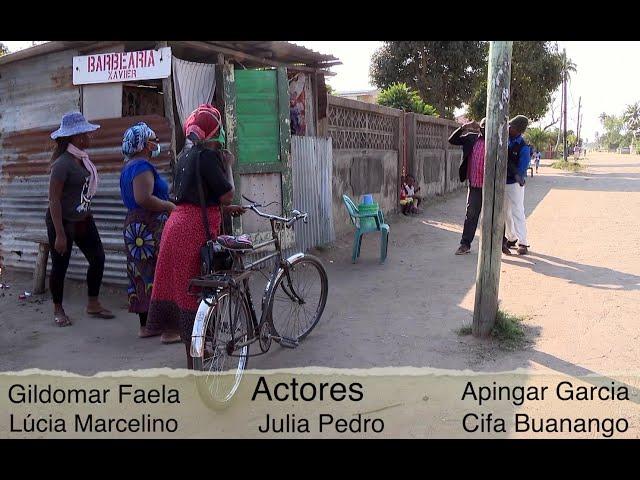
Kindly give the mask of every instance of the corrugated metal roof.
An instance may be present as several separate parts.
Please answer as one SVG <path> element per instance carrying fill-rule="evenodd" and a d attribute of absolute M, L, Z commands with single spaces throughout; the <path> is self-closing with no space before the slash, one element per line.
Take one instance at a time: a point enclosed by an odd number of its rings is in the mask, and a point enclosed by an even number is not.
<path fill-rule="evenodd" d="M 245 41 L 231 42 L 207 41 L 213 45 L 218 45 L 248 53 L 260 57 L 270 58 L 270 60 L 279 61 L 285 63 L 299 63 L 307 65 L 321 65 L 324 63 L 332 63 L 338 61 L 338 58 L 330 54 L 323 54 L 291 42 L 279 41 Z"/>
<path fill-rule="evenodd" d="M 339 60 L 332 55 L 319 53 L 307 48 L 290 42 L 280 41 L 238 41 L 234 42 L 224 41 L 206 41 L 206 43 L 236 50 L 245 53 L 285 63 L 310 65 L 322 67 L 322 64 L 335 62 Z M 0 57 L 0 66 L 24 59 L 53 53 L 68 49 L 86 49 L 106 43 L 82 41 L 84 42 L 54 41 L 28 48 Z M 170 43 L 180 45 L 180 41 Z"/>

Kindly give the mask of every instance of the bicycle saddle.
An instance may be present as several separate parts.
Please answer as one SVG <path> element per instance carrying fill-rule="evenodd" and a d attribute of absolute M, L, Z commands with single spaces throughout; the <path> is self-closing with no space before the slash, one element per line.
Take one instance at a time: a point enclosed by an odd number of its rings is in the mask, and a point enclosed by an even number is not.
<path fill-rule="evenodd" d="M 253 249 L 253 244 L 248 234 L 243 234 L 238 236 L 223 235 L 217 236 L 217 242 L 224 247 L 228 249 L 237 250 L 249 250 Z"/>

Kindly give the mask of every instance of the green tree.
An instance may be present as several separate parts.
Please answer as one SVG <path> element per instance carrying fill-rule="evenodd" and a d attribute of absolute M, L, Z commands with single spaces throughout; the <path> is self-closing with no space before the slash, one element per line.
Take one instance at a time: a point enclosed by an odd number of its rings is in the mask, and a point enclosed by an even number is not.
<path fill-rule="evenodd" d="M 629 146 L 631 138 L 630 134 L 625 135 L 624 129 L 625 125 L 623 117 L 614 115 L 602 114 L 601 113 L 600 118 L 603 125 L 604 131 L 602 135 L 598 137 L 599 145 L 603 148 L 611 150 L 616 149 L 622 146 Z"/>
<path fill-rule="evenodd" d="M 9 49 L 1 42 L 0 43 L 0 56 L 1 56 L 5 55 L 9 53 Z"/>
<path fill-rule="evenodd" d="M 423 101 L 433 105 L 440 114 L 452 118 L 454 110 L 470 100 L 486 64 L 486 48 L 481 41 L 386 41 L 382 47 L 375 52 L 371 60 L 370 75 L 372 81 L 378 88 L 385 89 L 398 82 L 406 83 L 408 87 L 416 90 Z"/>
<path fill-rule="evenodd" d="M 336 93 L 335 89 L 330 85 L 327 83 L 325 83 L 326 91 L 327 89 L 327 94 L 331 95 L 335 95 Z"/>
<path fill-rule="evenodd" d="M 625 124 L 625 127 L 632 136 L 632 146 L 637 149 L 638 143 L 638 139 L 640 136 L 640 101 L 635 103 L 627 106 L 623 114 L 623 120 Z"/>
<path fill-rule="evenodd" d="M 553 131 L 546 131 L 540 128 L 534 127 L 527 129 L 525 134 L 525 138 L 527 142 L 533 145 L 537 150 L 541 151 L 546 151 L 554 147 L 556 142 L 557 133 Z"/>
<path fill-rule="evenodd" d="M 535 121 L 544 116 L 551 102 L 553 93 L 561 83 L 564 63 L 562 54 L 558 52 L 558 48 L 556 43 L 544 41 L 514 41 L 512 55 L 511 86 L 509 111 L 512 115 L 519 114 L 527 116 L 530 120 Z M 473 118 L 482 118 L 486 113 L 487 67 L 486 62 L 481 79 L 475 90 L 469 105 L 469 115 Z M 575 72 L 575 64 L 568 59 L 567 65 L 572 67 Z"/>
<path fill-rule="evenodd" d="M 395 83 L 384 89 L 380 92 L 377 99 L 377 103 L 381 105 L 399 109 L 408 112 L 413 112 L 428 115 L 438 115 L 434 107 L 425 103 L 420 97 L 417 91 L 410 88 L 404 83 Z"/>

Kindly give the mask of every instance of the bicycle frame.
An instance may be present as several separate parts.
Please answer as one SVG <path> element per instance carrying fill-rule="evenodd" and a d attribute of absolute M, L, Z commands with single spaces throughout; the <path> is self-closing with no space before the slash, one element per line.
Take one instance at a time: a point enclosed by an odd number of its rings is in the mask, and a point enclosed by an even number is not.
<path fill-rule="evenodd" d="M 270 306 L 274 293 L 273 289 L 281 275 L 287 275 L 288 291 L 283 288 L 286 294 L 294 301 L 304 303 L 303 299 L 296 292 L 289 275 L 289 264 L 305 254 L 301 252 L 295 254 L 284 260 L 278 232 L 286 228 L 290 228 L 299 219 L 306 219 L 306 214 L 300 214 L 291 219 L 261 213 L 254 204 L 246 208 L 253 210 L 259 216 L 269 219 L 273 238 L 253 247 L 253 252 L 274 245 L 275 251 L 245 266 L 244 261 L 244 251 L 228 249 L 233 259 L 233 265 L 232 270 L 242 272 L 254 270 L 271 259 L 275 259 L 272 269 L 261 300 L 261 313 L 259 321 L 254 305 L 248 278 L 242 278 L 241 285 L 236 285 L 228 288 L 240 288 L 247 301 L 253 329 L 253 335 L 244 342 L 233 344 L 233 351 L 260 340 L 261 330 L 265 322 L 269 320 L 268 316 L 271 310 Z M 195 322 L 200 325 L 204 322 L 208 311 L 214 300 L 224 288 L 218 288 L 215 292 L 202 295 L 202 300 L 196 316 Z M 191 357 L 202 357 L 204 352 L 204 338 L 200 337 L 191 343 Z M 234 333 L 236 328 L 237 312 L 230 313 L 231 327 Z M 232 356 L 232 352 L 227 351 L 228 356 Z M 266 353 L 267 349 L 257 355 Z M 240 308 L 238 303 L 235 308 Z M 272 338 L 278 338 L 275 334 Z"/>

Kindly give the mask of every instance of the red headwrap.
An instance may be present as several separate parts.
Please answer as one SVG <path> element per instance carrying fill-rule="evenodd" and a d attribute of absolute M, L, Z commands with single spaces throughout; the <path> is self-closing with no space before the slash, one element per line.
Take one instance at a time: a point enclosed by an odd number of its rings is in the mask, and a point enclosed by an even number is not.
<path fill-rule="evenodd" d="M 191 113 L 185 122 L 185 135 L 188 137 L 191 133 L 195 133 L 200 141 L 207 140 L 215 136 L 219 131 L 221 123 L 221 117 L 220 113 L 216 108 L 209 104 L 203 104 Z"/>

